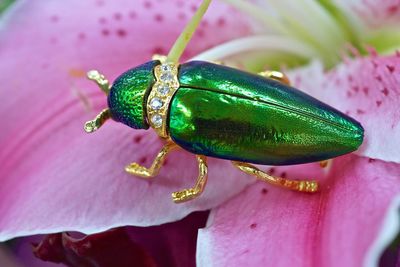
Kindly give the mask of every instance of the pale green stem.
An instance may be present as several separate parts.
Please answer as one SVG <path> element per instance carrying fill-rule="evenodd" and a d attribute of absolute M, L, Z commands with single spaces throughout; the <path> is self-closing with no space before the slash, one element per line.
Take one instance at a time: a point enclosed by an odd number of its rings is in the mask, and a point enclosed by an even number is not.
<path fill-rule="evenodd" d="M 183 31 L 175 42 L 170 51 L 167 57 L 167 62 L 179 62 L 179 60 L 187 45 L 191 39 L 202 18 L 207 10 L 211 2 L 211 0 L 204 0 L 199 7 Z"/>

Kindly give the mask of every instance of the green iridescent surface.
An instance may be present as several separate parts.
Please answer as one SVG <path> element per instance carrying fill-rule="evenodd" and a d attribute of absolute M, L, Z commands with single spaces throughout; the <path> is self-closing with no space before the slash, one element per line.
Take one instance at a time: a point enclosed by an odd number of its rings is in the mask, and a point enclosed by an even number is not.
<path fill-rule="evenodd" d="M 149 125 L 146 121 L 146 106 L 148 93 L 155 80 L 153 73 L 153 68 L 161 63 L 157 60 L 151 61 L 125 72 L 114 81 L 108 97 L 108 105 L 110 109 L 112 117 L 115 120 L 123 123 L 135 129 L 148 129 Z"/>
<path fill-rule="evenodd" d="M 322 160 L 338 156 L 356 150 L 363 141 L 363 129 L 360 124 L 351 118 L 327 105 L 295 89 L 275 81 L 227 67 L 204 62 L 189 62 L 181 66 L 179 76 L 181 87 L 174 96 L 170 109 L 169 128 L 171 138 L 179 145 L 190 152 L 214 157 L 260 164 L 275 165 L 297 164 Z"/>

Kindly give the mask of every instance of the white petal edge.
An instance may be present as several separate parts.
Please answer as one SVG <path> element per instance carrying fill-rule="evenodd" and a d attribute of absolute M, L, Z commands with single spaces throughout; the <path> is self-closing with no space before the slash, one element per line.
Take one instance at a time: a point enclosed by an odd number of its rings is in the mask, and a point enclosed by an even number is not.
<path fill-rule="evenodd" d="M 302 42 L 288 37 L 283 36 L 269 35 L 270 36 L 263 35 L 258 36 L 254 36 L 241 38 L 231 41 L 222 44 L 212 48 L 198 55 L 190 60 L 203 60 L 207 61 L 221 59 L 225 58 L 245 52 L 258 51 L 280 51 L 284 52 L 291 53 L 308 58 L 313 58 L 315 54 L 314 50 L 306 44 Z"/>
<path fill-rule="evenodd" d="M 363 264 L 364 267 L 378 267 L 380 258 L 385 250 L 396 237 L 400 231 L 400 195 L 397 195 L 392 201 L 388 209 L 380 230 L 377 237 L 368 250 Z"/>
<path fill-rule="evenodd" d="M 212 255 L 212 246 L 209 245 L 212 244 L 212 240 L 211 235 L 205 234 L 202 235 L 202 241 L 204 242 L 199 242 L 199 238 L 197 240 L 196 249 L 196 266 L 199 267 L 210 267 L 214 266 L 214 265 L 210 258 L 206 257 L 201 257 L 201 255 Z M 203 228 L 198 230 L 198 238 L 200 235 L 200 233 L 207 230 L 213 223 L 215 214 L 215 212 L 210 212 L 207 221 L 206 226 Z"/>

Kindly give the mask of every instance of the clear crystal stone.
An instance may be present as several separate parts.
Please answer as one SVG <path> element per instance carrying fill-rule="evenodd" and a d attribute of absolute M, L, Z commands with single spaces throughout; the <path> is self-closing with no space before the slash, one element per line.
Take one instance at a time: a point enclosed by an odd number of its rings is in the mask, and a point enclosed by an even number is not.
<path fill-rule="evenodd" d="M 161 71 L 164 72 L 170 72 L 172 69 L 170 65 L 166 64 L 162 64 L 161 67 Z"/>
<path fill-rule="evenodd" d="M 159 98 L 155 97 L 156 98 L 152 98 L 150 101 L 150 104 L 151 108 L 156 109 L 154 110 L 159 110 L 163 105 L 163 101 Z"/>
<path fill-rule="evenodd" d="M 162 116 L 158 114 L 156 114 L 151 117 L 151 121 L 154 126 L 158 128 L 159 127 L 162 125 Z"/>
<path fill-rule="evenodd" d="M 162 74 L 161 75 L 160 77 L 161 81 L 166 82 L 170 82 L 174 80 L 174 77 L 172 73 L 170 72 L 166 72 Z"/>
<path fill-rule="evenodd" d="M 166 85 L 162 84 L 164 85 L 159 85 L 157 88 L 158 93 L 164 96 L 168 94 L 170 90 L 170 87 L 167 85 Z"/>

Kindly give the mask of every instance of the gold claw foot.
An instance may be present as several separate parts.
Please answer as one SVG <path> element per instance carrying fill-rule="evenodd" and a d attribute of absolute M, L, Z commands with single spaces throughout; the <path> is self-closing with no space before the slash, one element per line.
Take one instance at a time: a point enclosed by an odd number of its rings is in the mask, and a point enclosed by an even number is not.
<path fill-rule="evenodd" d="M 279 178 L 276 179 L 280 180 L 282 188 L 283 187 L 288 188 L 295 191 L 312 193 L 317 192 L 319 188 L 319 186 L 318 182 L 314 181 L 303 180 L 301 181 L 293 180 L 289 180 L 277 177 Z"/>
<path fill-rule="evenodd" d="M 188 189 L 180 191 L 179 191 L 172 193 L 172 198 L 175 203 L 180 203 L 188 201 L 193 199 L 197 197 L 201 192 L 197 191 L 194 189 Z"/>
<path fill-rule="evenodd" d="M 125 171 L 130 174 L 138 176 L 145 178 L 150 178 L 155 175 L 147 168 L 138 164 L 138 163 L 135 162 L 130 164 L 125 167 Z"/>
<path fill-rule="evenodd" d="M 175 203 L 180 203 L 188 201 L 193 199 L 199 196 L 204 190 L 205 186 L 207 182 L 207 169 L 208 171 L 207 162 L 207 158 L 204 156 L 200 155 L 196 155 L 196 156 L 198 163 L 199 174 L 196 183 L 194 187 L 186 189 L 172 193 L 172 198 Z"/>
<path fill-rule="evenodd" d="M 157 155 L 152 164 L 150 168 L 147 168 L 135 162 L 130 164 L 125 167 L 125 171 L 130 174 L 138 176 L 145 178 L 150 178 L 156 176 L 159 172 L 168 154 L 174 149 L 178 147 L 175 143 L 171 142 L 166 143 Z"/>
<path fill-rule="evenodd" d="M 90 133 L 92 133 L 99 129 L 107 120 L 111 118 L 111 114 L 109 108 L 102 110 L 96 117 L 95 119 L 88 121 L 85 123 L 84 128 L 85 132 Z"/>

